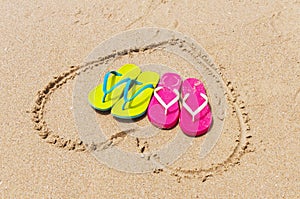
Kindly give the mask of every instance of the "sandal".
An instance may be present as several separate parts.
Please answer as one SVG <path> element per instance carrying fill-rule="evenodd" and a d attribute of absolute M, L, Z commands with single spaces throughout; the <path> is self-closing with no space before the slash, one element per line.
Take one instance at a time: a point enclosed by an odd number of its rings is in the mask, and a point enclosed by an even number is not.
<path fill-rule="evenodd" d="M 181 128 L 184 133 L 190 136 L 199 136 L 206 133 L 210 127 L 212 122 L 212 116 L 210 108 L 208 102 L 208 98 L 206 95 L 206 91 L 202 82 L 197 79 L 193 78 L 188 78 L 183 82 L 182 89 L 182 108 L 180 116 L 180 120 L 179 124 Z"/>
<path fill-rule="evenodd" d="M 154 72 L 147 71 L 141 73 L 136 80 L 132 80 L 127 82 L 125 87 L 124 92 L 123 98 L 116 102 L 111 111 L 111 114 L 117 118 L 126 119 L 132 119 L 137 118 L 143 115 L 146 111 L 154 89 L 159 81 L 159 75 Z"/>
<path fill-rule="evenodd" d="M 137 76 L 141 73 L 141 69 L 137 66 L 133 64 L 125 64 L 116 71 L 111 71 L 106 73 L 104 77 L 103 83 L 100 84 L 90 91 L 88 95 L 88 99 L 89 103 L 94 109 L 102 111 L 107 111 L 111 109 L 114 105 L 120 98 L 122 94 L 127 82 L 128 82 L 132 79 L 136 79 Z"/>
<path fill-rule="evenodd" d="M 159 83 L 157 88 L 154 90 L 154 94 L 150 102 L 148 109 L 148 113 L 147 113 L 149 121 L 154 125 L 160 128 L 165 129 L 170 129 L 174 127 L 178 122 L 180 112 L 179 101 L 180 94 L 179 93 L 182 81 L 180 76 L 175 73 L 165 73 L 162 77 Z"/>

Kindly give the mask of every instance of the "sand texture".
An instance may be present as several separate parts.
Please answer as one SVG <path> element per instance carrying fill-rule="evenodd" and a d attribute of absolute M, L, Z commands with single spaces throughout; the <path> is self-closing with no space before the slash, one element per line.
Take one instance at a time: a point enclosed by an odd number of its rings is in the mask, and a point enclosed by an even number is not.
<path fill-rule="evenodd" d="M 1 106 L 0 121 L 0 198 L 300 198 L 300 53 L 300 1 L 157 1 L 92 1 L 88 2 L 76 1 L 68 2 L 47 0 L 34 2 L 12 1 L 2 1 L 0 8 L 0 89 Z M 118 121 L 109 114 L 102 114 L 93 110 L 87 102 L 87 92 L 103 80 L 103 76 L 107 71 L 116 69 L 126 63 L 133 63 L 145 70 L 152 70 L 162 74 L 168 71 L 178 72 L 183 78 L 196 77 L 205 83 L 212 110 L 214 123 L 209 133 L 196 139 L 183 135 L 178 126 L 168 131 L 154 128 L 145 117 L 131 122 Z"/>

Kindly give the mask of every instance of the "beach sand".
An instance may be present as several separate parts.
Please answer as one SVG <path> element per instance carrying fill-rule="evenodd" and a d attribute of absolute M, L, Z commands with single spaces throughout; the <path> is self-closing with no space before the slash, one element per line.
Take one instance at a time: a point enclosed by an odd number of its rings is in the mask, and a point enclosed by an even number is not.
<path fill-rule="evenodd" d="M 0 96 L 1 100 L 0 129 L 0 197 L 5 198 L 258 198 L 299 198 L 300 176 L 300 80 L 300 22 L 300 3 L 296 1 L 202 1 L 136 1 L 131 3 L 118 1 L 100 3 L 96 1 L 85 3 L 81 1 L 64 2 L 47 0 L 35 2 L 1 2 L 0 11 L 0 49 L 1 63 Z M 182 33 L 202 46 L 212 59 L 222 81 L 226 103 L 226 114 L 220 122 L 224 125 L 220 136 L 214 148 L 205 158 L 199 159 L 200 147 L 210 135 L 193 138 L 189 148 L 173 163 L 162 168 L 140 173 L 124 172 L 99 161 L 100 153 L 108 148 L 115 148 L 142 155 L 157 149 L 173 140 L 179 127 L 166 131 L 159 131 L 155 136 L 138 139 L 120 132 L 119 122 L 110 115 L 100 114 L 91 109 L 87 109 L 108 138 L 105 143 L 97 144 L 98 134 L 86 136 L 83 132 L 78 130 L 78 115 L 74 110 L 74 96 L 77 80 L 101 70 L 103 62 L 91 63 L 87 58 L 100 43 L 122 32 L 143 27 L 151 27 L 164 28 Z M 202 75 L 195 72 L 192 65 L 176 55 L 153 48 L 145 51 L 139 49 L 111 60 L 109 69 L 115 69 L 126 63 L 134 63 L 141 66 L 158 63 L 178 72 L 185 78 L 192 76 L 199 78 L 209 87 L 209 83 Z M 124 124 L 126 129 L 134 125 L 145 128 L 149 123 L 146 117 L 133 124 Z M 214 90 L 208 90 L 208 94 L 213 96 Z"/>

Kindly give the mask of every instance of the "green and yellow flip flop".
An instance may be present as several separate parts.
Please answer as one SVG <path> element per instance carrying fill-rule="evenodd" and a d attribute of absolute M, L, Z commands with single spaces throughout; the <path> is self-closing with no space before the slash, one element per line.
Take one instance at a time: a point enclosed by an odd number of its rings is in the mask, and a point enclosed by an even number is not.
<path fill-rule="evenodd" d="M 106 73 L 104 77 L 103 83 L 100 84 L 90 91 L 88 95 L 88 99 L 89 103 L 94 109 L 102 111 L 107 111 L 111 109 L 114 105 L 120 98 L 123 93 L 124 89 L 127 84 L 127 82 L 131 82 L 131 80 L 136 79 L 141 72 L 141 69 L 137 66 L 133 64 L 125 64 L 116 71 L 111 71 Z"/>
<path fill-rule="evenodd" d="M 127 82 L 125 87 L 124 92 L 123 98 L 116 102 L 111 111 L 112 115 L 118 118 L 125 119 L 132 119 L 137 118 L 143 115 L 146 111 L 154 90 L 159 80 L 159 74 L 150 71 L 146 71 L 141 73 L 136 80 L 132 80 Z"/>

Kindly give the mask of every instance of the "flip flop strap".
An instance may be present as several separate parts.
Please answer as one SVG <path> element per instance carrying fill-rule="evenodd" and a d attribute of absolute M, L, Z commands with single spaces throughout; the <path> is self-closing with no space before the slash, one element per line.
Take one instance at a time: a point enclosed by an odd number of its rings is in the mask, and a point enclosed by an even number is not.
<path fill-rule="evenodd" d="M 128 93 L 130 88 L 131 82 L 127 82 L 124 92 L 124 94 L 123 99 L 124 97 L 124 102 L 122 106 L 122 110 L 125 110 L 125 107 L 127 103 L 133 100 L 140 94 L 147 89 L 152 88 L 150 89 L 154 89 L 154 88 L 153 84 L 148 84 L 139 89 L 132 97 L 128 99 Z M 136 84 L 141 85 L 142 83 L 135 80 L 130 80 L 132 81 Z"/>
<path fill-rule="evenodd" d="M 190 94 L 188 92 L 184 97 L 183 101 L 182 102 L 184 108 L 191 114 L 193 119 L 192 119 L 194 123 L 195 117 L 198 113 L 199 113 L 207 106 L 208 102 L 208 98 L 205 94 L 201 93 L 200 94 L 201 97 L 205 99 L 205 100 L 194 112 L 191 108 L 186 102 L 186 101 L 188 98 Z"/>
<path fill-rule="evenodd" d="M 113 90 L 122 84 L 127 82 L 130 81 L 130 78 L 126 78 L 113 85 L 108 91 L 107 89 L 108 79 L 111 74 L 117 76 L 122 76 L 122 74 L 117 72 L 118 71 L 110 71 L 106 73 L 104 77 L 103 84 L 102 88 L 104 95 L 102 99 L 102 102 L 105 102 L 105 97 L 106 99 L 107 94 L 111 93 Z"/>
<path fill-rule="evenodd" d="M 170 107 L 176 103 L 179 99 L 179 91 L 176 89 L 173 90 L 173 91 L 176 95 L 176 97 L 167 104 L 163 101 L 163 99 L 159 96 L 158 91 L 162 89 L 164 87 L 157 87 L 154 91 L 154 96 L 157 100 L 165 109 L 165 115 L 167 115 L 167 112 Z"/>

